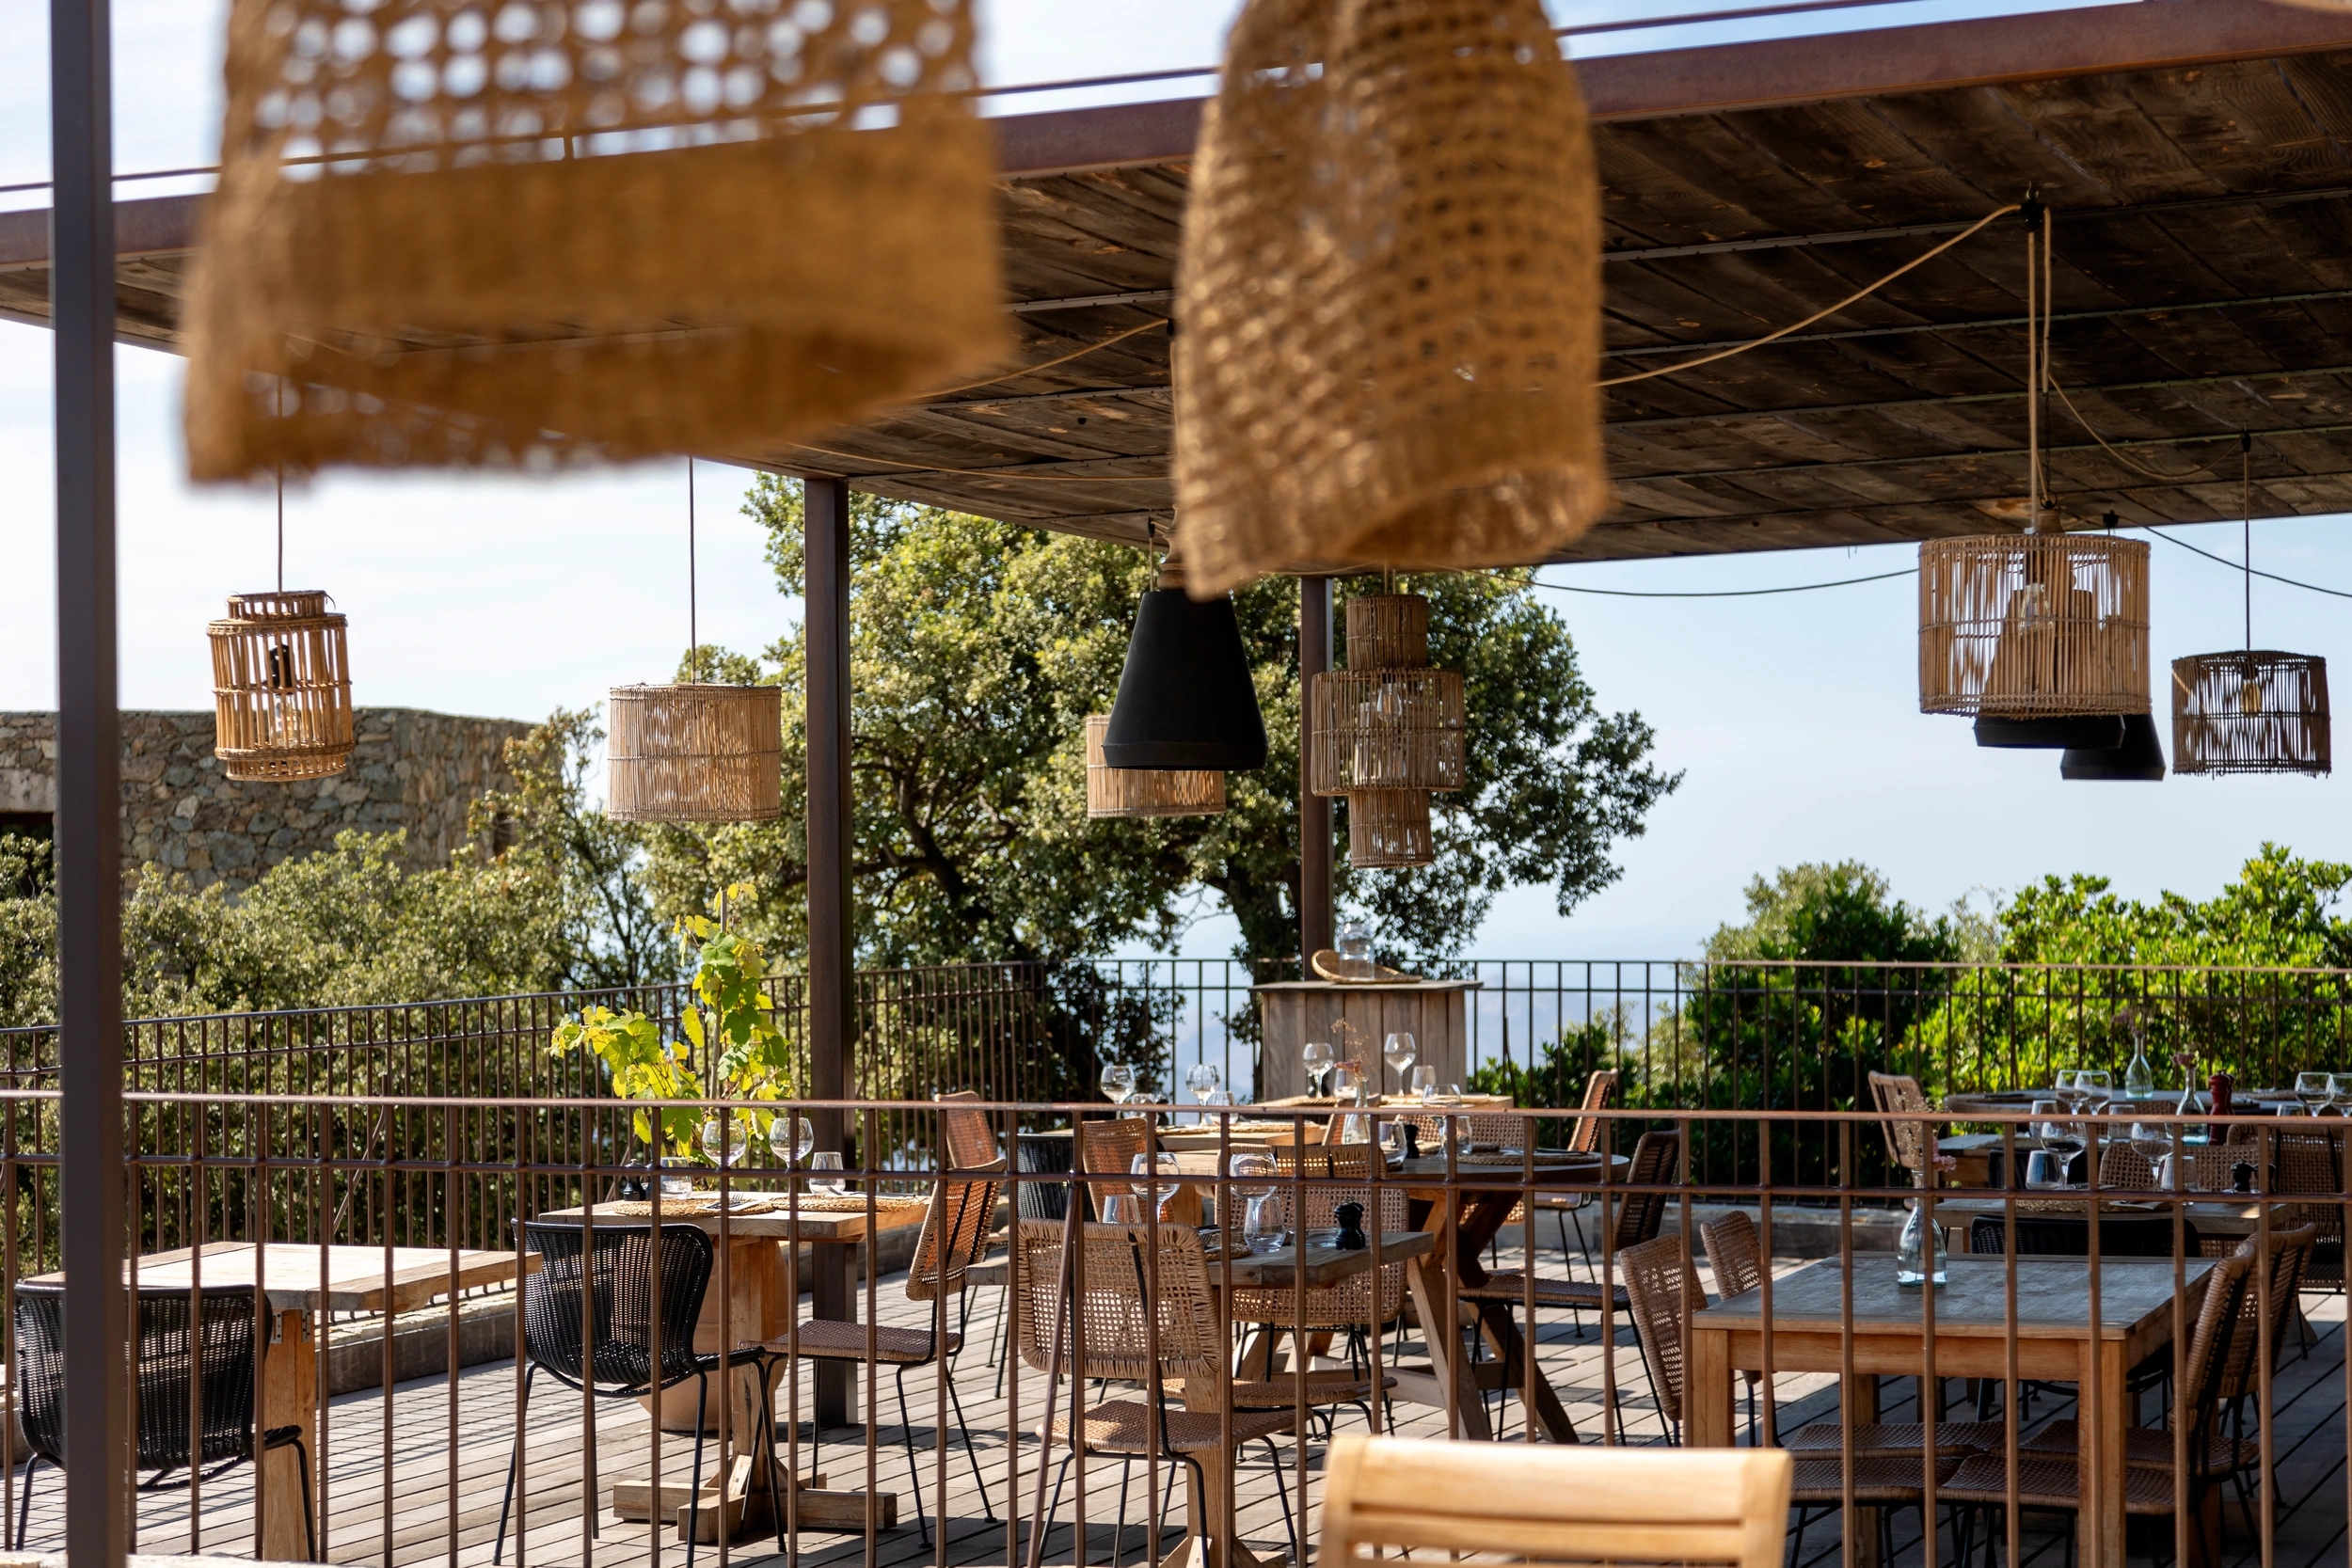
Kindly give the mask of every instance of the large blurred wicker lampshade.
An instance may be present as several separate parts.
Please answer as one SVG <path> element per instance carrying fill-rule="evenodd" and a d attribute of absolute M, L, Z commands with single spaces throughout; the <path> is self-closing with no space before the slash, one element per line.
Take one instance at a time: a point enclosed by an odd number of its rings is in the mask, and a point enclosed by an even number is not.
<path fill-rule="evenodd" d="M 1934 540 L 1920 545 L 1918 671 L 1921 712 L 2024 720 L 2151 712 L 2147 543 L 2102 534 L 2044 532 Z"/>
<path fill-rule="evenodd" d="M 1234 609 L 1229 594 L 1199 601 L 1184 592 L 1185 568 L 1172 553 L 1160 569 L 1158 584 L 1142 596 L 1116 695 L 1102 740 L 1103 758 L 1109 768 L 1200 771 L 1246 771 L 1263 766 L 1267 753 L 1266 735 Z"/>
<path fill-rule="evenodd" d="M 1108 717 L 1097 715 L 1087 718 L 1085 731 L 1088 814 L 1090 818 L 1166 817 L 1221 814 L 1226 808 L 1225 777 L 1223 771 L 1131 768 L 1112 768 L 1103 759 L 1103 736 L 1108 726 Z"/>
<path fill-rule="evenodd" d="M 2325 658 L 2267 649 L 2187 656 L 2173 661 L 2173 767 L 2183 774 L 2276 773 L 2328 774 L 2331 770 L 2331 729 Z"/>
<path fill-rule="evenodd" d="M 355 734 L 344 615 L 329 611 L 325 592 L 281 591 L 230 596 L 227 617 L 208 626 L 215 681 L 216 730 L 215 750 L 228 778 L 242 781 L 291 782 L 329 776 L 343 771 L 354 747 Z"/>
<path fill-rule="evenodd" d="M 727 823 L 775 819 L 781 813 L 781 697 L 776 687 L 704 684 L 617 686 L 609 692 L 608 813 L 617 820 L 679 823 Z"/>
<path fill-rule="evenodd" d="M 693 451 L 761 451 L 981 369 L 1007 353 L 993 136 L 973 112 L 972 0 L 860 0 L 850 3 L 569 0 L 238 0 L 230 9 L 220 182 L 207 204 L 187 296 L 186 437 L 192 476 L 213 481 L 337 465 L 516 467 Z"/>
<path fill-rule="evenodd" d="M 1193 564 L 1195 593 L 1222 592 L 1262 574 L 1404 568 L 1455 569 L 1539 562 L 1583 532 L 1610 504 L 1599 424 L 1599 197 L 1585 106 L 1539 0 L 1381 0 L 1342 7 L 1249 0 L 1232 28 L 1218 92 L 1204 114 L 1180 259 L 1173 468 L 1180 540 Z"/>

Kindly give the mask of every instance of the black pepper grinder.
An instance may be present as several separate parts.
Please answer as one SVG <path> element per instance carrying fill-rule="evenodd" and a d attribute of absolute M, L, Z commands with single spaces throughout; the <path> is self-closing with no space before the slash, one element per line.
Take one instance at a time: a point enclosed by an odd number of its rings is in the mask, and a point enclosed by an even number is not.
<path fill-rule="evenodd" d="M 1339 1229 L 1333 1244 L 1335 1250 L 1364 1250 L 1369 1244 L 1362 1228 L 1362 1221 L 1365 1210 L 1361 1203 L 1350 1202 L 1338 1205 L 1333 1213 Z"/>

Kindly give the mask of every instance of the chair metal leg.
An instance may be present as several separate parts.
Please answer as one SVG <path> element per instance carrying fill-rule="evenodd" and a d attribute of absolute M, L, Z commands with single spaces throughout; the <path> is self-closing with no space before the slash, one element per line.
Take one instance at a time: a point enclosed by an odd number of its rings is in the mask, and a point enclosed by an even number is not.
<path fill-rule="evenodd" d="M 699 1534 L 699 1508 L 705 1439 L 704 1428 L 698 1418 L 696 1428 L 693 1455 L 689 1480 L 690 1491 L 687 1568 L 692 1568 Z M 697 1414 L 707 1408 L 707 1373 L 697 1370 L 698 1398 Z M 720 1497 L 721 1532 L 725 1531 L 724 1481 L 723 1478 Z M 652 1479 L 653 1497 L 658 1500 L 660 1496 L 660 1478 L 655 1475 Z"/>
<path fill-rule="evenodd" d="M 1120 1568 L 1123 1554 L 1124 1518 L 1132 1477 L 1133 1457 L 1122 1457 L 1120 1493 L 1115 1520 L 1114 1542 L 1111 1568 Z M 1148 1542 L 1144 1556 L 1149 1561 L 1151 1554 Z"/>
<path fill-rule="evenodd" d="M 898 1399 L 901 1412 L 902 1434 L 906 1449 L 921 1539 L 927 1546 L 930 1539 L 923 1500 L 912 1425 L 903 1382 L 906 1367 L 902 1365 L 896 1370 L 896 1381 Z M 935 1433 L 935 1441 L 942 1434 Z M 946 1375 L 943 1368 L 941 1375 Z"/>
<path fill-rule="evenodd" d="M 983 1503 L 985 1522 L 996 1523 L 987 1486 L 977 1461 L 968 1423 L 961 1408 L 960 1397 L 954 1378 L 949 1377 L 947 1386 L 958 1427 Z"/>
<path fill-rule="evenodd" d="M 1280 1500 L 1291 1554 L 1291 1562 L 1295 1565 L 1303 1563 L 1298 1535 L 1287 1497 L 1287 1486 L 1280 1457 L 1270 1437 L 1263 1439 L 1278 1486 L 1278 1497 Z"/>
<path fill-rule="evenodd" d="M 20 1501 L 20 1508 L 11 1549 L 22 1549 L 28 1528 L 29 1513 L 33 1478 L 37 1470 L 44 1462 L 40 1456 L 33 1454 L 28 1461 L 24 1480 L 24 1490 Z"/>
<path fill-rule="evenodd" d="M 528 1402 L 536 1367 L 536 1363 L 528 1363 L 522 1384 L 516 1431 L 506 1485 L 502 1498 L 498 1535 L 494 1543 L 493 1564 L 501 1561 L 503 1542 L 512 1503 L 518 1486 L 527 1424 Z M 593 1510 L 594 1494 L 592 1490 L 588 1499 Z"/>

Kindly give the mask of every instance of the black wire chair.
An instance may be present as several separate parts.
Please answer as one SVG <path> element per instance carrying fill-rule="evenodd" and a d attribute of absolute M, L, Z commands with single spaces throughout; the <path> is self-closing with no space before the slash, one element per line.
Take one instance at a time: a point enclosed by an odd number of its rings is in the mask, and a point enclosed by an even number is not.
<path fill-rule="evenodd" d="M 257 1347 L 254 1291 L 250 1286 L 219 1286 L 193 1294 L 185 1289 L 151 1288 L 137 1291 L 135 1468 L 154 1473 L 137 1488 L 146 1491 L 194 1484 L 257 1458 L 255 1399 Z M 34 1476 L 43 1464 L 63 1471 L 67 1399 L 64 1354 L 66 1302 L 64 1285 L 24 1282 L 16 1287 L 14 1369 L 24 1432 L 31 1449 L 11 1545 L 21 1548 L 28 1527 Z M 310 1467 L 299 1427 L 286 1426 L 259 1433 L 259 1452 L 292 1447 L 297 1458 L 307 1541 L 315 1543 Z M 168 1480 L 183 1470 L 187 1480 Z"/>
<path fill-rule="evenodd" d="M 521 1397 L 526 1414 L 532 1379 L 543 1369 L 564 1385 L 603 1399 L 640 1398 L 694 1379 L 707 1411 L 710 1374 L 756 1361 L 751 1352 L 696 1353 L 691 1346 L 712 1269 L 713 1246 L 708 1234 L 692 1225 L 662 1225 L 658 1244 L 652 1225 L 597 1225 L 583 1257 L 583 1228 L 576 1222 L 532 1221 L 520 1224 L 526 1246 L 541 1262 L 524 1282 L 522 1303 L 527 1356 Z M 524 1451 L 526 1428 L 519 1416 L 492 1560 L 499 1563 Z M 691 1566 L 698 1534 L 705 1431 L 697 1423 L 690 1495 L 687 1563 Z M 593 1424 L 582 1455 L 592 1534 L 597 1533 L 596 1447 Z"/>

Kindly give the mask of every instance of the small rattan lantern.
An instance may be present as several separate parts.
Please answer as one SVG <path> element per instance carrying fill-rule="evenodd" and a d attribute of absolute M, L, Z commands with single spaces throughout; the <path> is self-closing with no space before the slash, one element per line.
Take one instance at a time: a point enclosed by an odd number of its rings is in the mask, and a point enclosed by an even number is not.
<path fill-rule="evenodd" d="M 1351 865 L 1363 869 L 1420 867 L 1434 863 L 1435 856 L 1429 792 L 1421 790 L 1359 791 L 1346 796 Z"/>
<path fill-rule="evenodd" d="M 2184 657 L 2173 661 L 2173 771 L 2185 774 L 2296 773 L 2323 776 L 2331 772 L 2331 734 L 2325 658 L 2265 649 Z"/>
<path fill-rule="evenodd" d="M 329 611 L 324 591 L 280 591 L 230 596 L 227 618 L 208 625 L 215 680 L 216 729 L 215 752 L 230 780 L 289 782 L 331 776 L 344 770 L 355 745 L 345 616 Z"/>
<path fill-rule="evenodd" d="M 2100 534 L 2031 533 L 1935 540 L 1920 546 L 1918 667 L 1921 712 L 2009 718 L 2149 713 L 2148 544 Z"/>
<path fill-rule="evenodd" d="M 1111 768 L 1103 761 L 1103 740 L 1109 722 L 1107 716 L 1094 715 L 1086 719 L 1085 736 L 1088 814 L 1090 818 L 1166 817 L 1220 814 L 1226 809 L 1225 774 L 1220 770 Z"/>
<path fill-rule="evenodd" d="M 678 823 L 723 823 L 771 820 L 781 815 L 781 698 L 774 687 L 692 684 L 617 687 L 610 691 L 608 812 L 616 820 Z"/>

